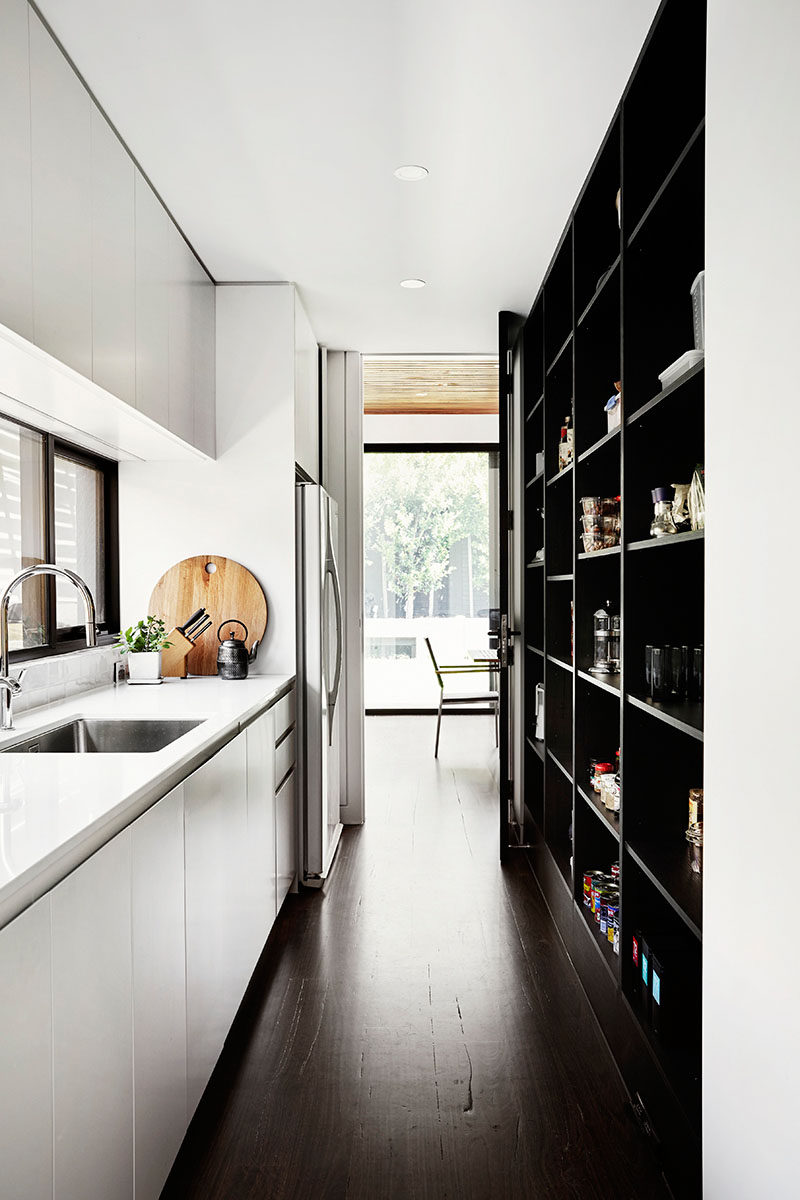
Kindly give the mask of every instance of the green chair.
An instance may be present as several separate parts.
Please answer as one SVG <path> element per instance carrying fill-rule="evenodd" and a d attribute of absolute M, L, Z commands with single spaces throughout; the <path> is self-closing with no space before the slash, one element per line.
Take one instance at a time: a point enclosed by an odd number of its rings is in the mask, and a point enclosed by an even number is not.
<path fill-rule="evenodd" d="M 461 676 L 471 674 L 484 674 L 490 676 L 496 673 L 496 667 L 490 664 L 472 663 L 453 665 L 444 665 L 438 663 L 431 645 L 430 639 L 426 637 L 425 642 L 430 656 L 440 689 L 440 696 L 436 732 L 434 757 L 438 757 L 438 751 L 442 716 L 447 706 L 454 707 L 476 704 L 488 704 L 494 713 L 495 723 L 496 745 L 499 745 L 499 694 L 497 690 L 488 690 L 480 692 L 458 693 L 445 691 L 445 676 Z"/>

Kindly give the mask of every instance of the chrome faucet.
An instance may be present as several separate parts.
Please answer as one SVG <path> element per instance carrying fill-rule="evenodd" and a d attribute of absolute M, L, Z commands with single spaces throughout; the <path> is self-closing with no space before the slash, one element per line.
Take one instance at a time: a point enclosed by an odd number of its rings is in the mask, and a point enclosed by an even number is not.
<path fill-rule="evenodd" d="M 86 641 L 87 647 L 94 647 L 98 643 L 95 623 L 96 613 L 95 604 L 90 590 L 86 584 L 76 573 L 53 564 L 43 563 L 24 568 L 8 584 L 0 597 L 0 730 L 9 731 L 13 729 L 13 717 L 12 706 L 13 696 L 19 694 L 25 673 L 25 668 L 14 678 L 10 676 L 8 619 L 11 594 L 20 583 L 39 575 L 55 575 L 68 579 L 80 593 L 84 601 Z"/>

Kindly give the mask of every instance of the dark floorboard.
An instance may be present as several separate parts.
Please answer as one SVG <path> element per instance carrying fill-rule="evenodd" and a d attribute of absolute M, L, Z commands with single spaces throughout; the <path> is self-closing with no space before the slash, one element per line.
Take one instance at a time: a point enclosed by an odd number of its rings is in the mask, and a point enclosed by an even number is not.
<path fill-rule="evenodd" d="M 433 719 L 372 717 L 367 720 L 368 823 L 346 830 L 332 876 L 323 890 L 289 897 L 163 1194 L 169 1200 L 559 1200 L 660 1200 L 668 1195 L 648 1147 L 628 1111 L 626 1094 L 529 870 L 521 857 L 502 870 L 497 862 L 497 804 L 490 718 L 450 716 L 443 724 L 441 759 L 432 759 Z"/>

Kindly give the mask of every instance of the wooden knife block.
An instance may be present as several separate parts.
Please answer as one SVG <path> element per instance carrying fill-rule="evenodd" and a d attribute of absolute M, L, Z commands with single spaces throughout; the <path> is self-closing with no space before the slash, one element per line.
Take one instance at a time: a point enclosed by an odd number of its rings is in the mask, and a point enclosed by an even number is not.
<path fill-rule="evenodd" d="M 167 640 L 171 643 L 169 648 L 162 650 L 162 676 L 171 677 L 186 678 L 188 673 L 187 664 L 187 656 L 194 647 L 194 643 L 180 632 L 177 628 L 173 628 L 167 636 Z"/>

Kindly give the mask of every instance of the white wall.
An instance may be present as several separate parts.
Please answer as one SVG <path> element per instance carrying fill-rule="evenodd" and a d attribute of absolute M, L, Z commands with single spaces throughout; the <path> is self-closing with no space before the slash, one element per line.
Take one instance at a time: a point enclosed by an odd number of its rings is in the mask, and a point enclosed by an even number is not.
<path fill-rule="evenodd" d="M 800 804 L 798 753 L 800 654 L 795 630 L 798 598 L 797 492 L 800 419 L 798 396 L 798 330 L 800 326 L 800 6 L 796 0 L 709 0 L 707 155 L 707 646 L 704 909 L 704 1166 L 706 1200 L 783 1200 L 800 1192 L 800 1142 L 797 1113 L 797 1073 L 800 1066 L 800 966 L 797 929 Z"/>
<path fill-rule="evenodd" d="M 120 464 L 120 582 L 123 625 L 145 613 L 153 586 L 167 567 L 191 555 L 214 554 L 234 558 L 255 574 L 266 594 L 269 614 L 266 637 L 253 670 L 263 674 L 295 671 L 294 484 L 295 289 L 291 284 L 218 286 L 216 301 L 217 341 L 217 460 L 200 464 L 128 463 Z"/>
<path fill-rule="evenodd" d="M 496 443 L 498 439 L 498 416 L 482 414 L 468 415 L 419 414 L 401 415 L 387 415 L 365 414 L 363 420 L 363 435 L 365 444 L 408 442 L 431 443 Z"/>

